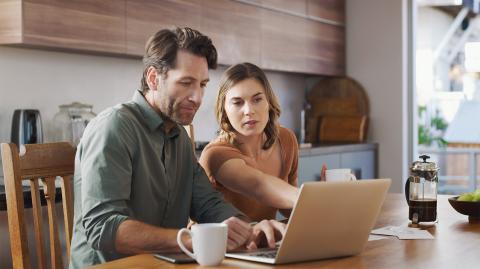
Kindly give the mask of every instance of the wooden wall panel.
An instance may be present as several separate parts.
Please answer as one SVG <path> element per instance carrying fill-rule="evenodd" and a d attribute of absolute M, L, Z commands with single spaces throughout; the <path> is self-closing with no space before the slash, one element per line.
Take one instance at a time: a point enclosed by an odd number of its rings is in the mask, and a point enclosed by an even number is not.
<path fill-rule="evenodd" d="M 292 72 L 301 72 L 305 71 L 305 45 L 304 32 L 306 20 L 299 17 L 263 9 L 261 15 L 262 21 L 261 25 L 262 29 L 261 42 L 261 66 L 266 69 L 287 71 Z"/>
<path fill-rule="evenodd" d="M 226 65 L 230 65 L 241 62 L 251 62 L 260 66 L 261 42 L 261 22 L 260 18 L 261 10 L 257 7 L 228 0 L 215 0 L 213 1 L 206 1 L 202 2 L 202 9 L 201 24 L 199 30 L 209 36 L 213 41 L 217 49 L 219 57 L 219 63 Z"/>
<path fill-rule="evenodd" d="M 211 37 L 218 50 L 220 64 L 229 65 L 240 62 L 249 61 L 269 70 L 325 75 L 343 75 L 345 71 L 345 27 L 341 24 L 344 22 L 345 0 L 246 0 L 242 1 L 228 0 L 72 0 L 5 0 L 0 2 L 0 44 L 19 44 L 23 46 L 36 46 L 64 50 L 86 51 L 90 53 L 111 54 L 126 56 L 142 57 L 147 39 L 159 29 L 187 26 L 197 29 Z M 340 25 L 323 22 L 316 17 L 334 21 L 338 21 Z"/>
<path fill-rule="evenodd" d="M 306 22 L 304 41 L 305 39 L 305 53 L 304 57 L 306 66 L 305 72 L 308 73 L 330 75 L 345 75 L 345 28 L 343 27 L 330 25 L 310 20 Z"/>
<path fill-rule="evenodd" d="M 22 40 L 22 4 L 20 0 L 6 0 L 0 2 L 0 43 L 20 43 Z"/>
<path fill-rule="evenodd" d="M 307 0 L 307 15 L 320 18 L 321 19 L 325 19 L 337 22 L 343 24 L 345 23 L 345 0 Z"/>
<path fill-rule="evenodd" d="M 196 29 L 200 24 L 201 7 L 200 0 L 196 0 L 182 1 L 183 0 L 173 1 L 143 0 L 127 0 L 126 15 L 126 41 L 127 55 L 143 56 L 146 42 L 148 38 L 159 30 L 165 28 L 173 29 L 176 26 L 181 27 L 188 26 Z"/>
<path fill-rule="evenodd" d="M 24 3 L 24 42 L 28 44 L 73 49 L 111 53 L 125 53 L 125 2 L 120 0 L 106 0 L 102 1 L 94 0 L 71 0 L 67 1 L 57 0 L 26 0 Z"/>
<path fill-rule="evenodd" d="M 272 8 L 278 10 L 280 10 L 286 12 L 291 12 L 296 13 L 302 15 L 306 15 L 306 0 L 252 0 L 247 0 L 247 2 L 250 2 L 268 8 Z"/>

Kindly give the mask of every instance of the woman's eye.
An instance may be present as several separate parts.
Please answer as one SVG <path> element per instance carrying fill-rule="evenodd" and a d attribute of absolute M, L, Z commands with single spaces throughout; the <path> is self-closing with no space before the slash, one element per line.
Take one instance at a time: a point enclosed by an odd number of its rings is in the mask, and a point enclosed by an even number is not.
<path fill-rule="evenodd" d="M 189 82 L 180 82 L 181 85 L 188 86 L 192 83 Z"/>
<path fill-rule="evenodd" d="M 254 102 L 258 103 L 258 102 L 262 101 L 262 98 L 257 98 L 253 100 L 255 101 Z"/>

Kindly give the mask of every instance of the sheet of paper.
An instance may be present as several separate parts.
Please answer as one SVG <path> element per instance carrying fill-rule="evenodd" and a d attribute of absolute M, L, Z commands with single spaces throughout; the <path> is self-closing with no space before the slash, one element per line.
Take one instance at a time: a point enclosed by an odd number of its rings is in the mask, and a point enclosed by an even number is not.
<path fill-rule="evenodd" d="M 400 239 L 404 240 L 411 239 L 434 239 L 433 235 L 431 235 L 428 231 L 417 228 L 408 227 L 402 226 L 387 226 L 378 229 L 372 230 L 371 234 L 380 235 L 396 236 Z"/>
<path fill-rule="evenodd" d="M 369 241 L 374 241 L 379 240 L 386 239 L 390 238 L 388 236 L 384 236 L 380 235 L 370 234 L 368 240 Z"/>

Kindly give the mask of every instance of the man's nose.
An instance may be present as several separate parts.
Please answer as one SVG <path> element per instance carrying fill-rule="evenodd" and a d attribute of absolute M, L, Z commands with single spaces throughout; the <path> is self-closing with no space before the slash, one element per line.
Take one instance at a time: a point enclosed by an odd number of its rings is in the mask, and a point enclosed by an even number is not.
<path fill-rule="evenodd" d="M 204 89 L 201 87 L 195 88 L 197 89 L 192 90 L 189 100 L 193 102 L 198 105 L 199 104 L 202 102 L 203 95 L 204 93 Z"/>

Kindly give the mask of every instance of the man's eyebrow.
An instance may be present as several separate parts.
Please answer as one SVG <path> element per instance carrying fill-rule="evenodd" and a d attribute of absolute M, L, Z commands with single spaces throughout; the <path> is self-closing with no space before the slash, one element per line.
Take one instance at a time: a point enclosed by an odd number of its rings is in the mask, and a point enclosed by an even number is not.
<path fill-rule="evenodd" d="M 178 80 L 191 80 L 196 81 L 198 80 L 194 77 L 190 76 L 186 76 L 182 77 Z M 207 78 L 201 81 L 202 82 L 209 82 L 210 80 L 211 79 Z"/>

